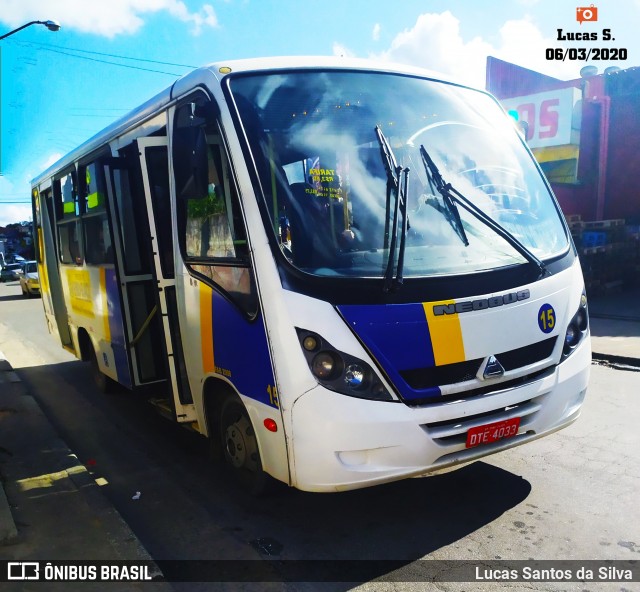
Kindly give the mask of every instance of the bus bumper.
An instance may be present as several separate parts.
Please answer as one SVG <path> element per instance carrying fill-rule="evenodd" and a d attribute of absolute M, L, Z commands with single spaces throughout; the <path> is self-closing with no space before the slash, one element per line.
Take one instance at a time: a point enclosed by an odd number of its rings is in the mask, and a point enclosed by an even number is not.
<path fill-rule="evenodd" d="M 349 490 L 421 475 L 474 460 L 530 441 L 552 433 L 569 425 L 578 418 L 588 385 L 591 356 L 590 339 L 585 339 L 565 361 L 553 367 L 539 379 L 520 387 L 454 401 L 411 407 L 401 402 L 379 402 L 345 396 L 318 386 L 296 400 L 292 410 L 293 436 L 290 449 L 293 486 L 305 491 L 330 492 Z M 514 437 L 470 448 L 466 448 L 466 434 L 470 428 L 512 418 L 521 417 L 519 429 Z"/>

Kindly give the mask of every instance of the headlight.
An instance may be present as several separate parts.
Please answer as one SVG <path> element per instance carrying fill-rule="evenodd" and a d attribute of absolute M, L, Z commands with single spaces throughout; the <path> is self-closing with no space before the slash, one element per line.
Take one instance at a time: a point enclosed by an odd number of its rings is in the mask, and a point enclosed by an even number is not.
<path fill-rule="evenodd" d="M 361 398 L 388 401 L 394 400 L 373 369 L 368 363 L 349 354 L 339 351 L 318 334 L 296 328 L 302 350 L 312 374 L 318 383 L 333 391 L 350 396 Z"/>
<path fill-rule="evenodd" d="M 344 376 L 344 380 L 349 388 L 357 389 L 361 387 L 365 384 L 365 370 L 361 365 L 357 364 L 351 364 L 345 369 Z"/>
<path fill-rule="evenodd" d="M 333 380 L 339 372 L 339 364 L 335 357 L 331 352 L 323 351 L 314 356 L 311 366 L 312 372 L 316 378 L 322 381 Z"/>
<path fill-rule="evenodd" d="M 584 290 L 580 302 L 579 308 L 569 323 L 565 335 L 563 351 L 563 358 L 569 356 L 586 334 L 588 329 L 588 317 L 587 298 Z"/>
<path fill-rule="evenodd" d="M 580 332 L 578 328 L 575 324 L 571 323 L 567 328 L 565 339 L 565 346 L 569 348 L 573 348 L 577 345 L 581 338 Z"/>

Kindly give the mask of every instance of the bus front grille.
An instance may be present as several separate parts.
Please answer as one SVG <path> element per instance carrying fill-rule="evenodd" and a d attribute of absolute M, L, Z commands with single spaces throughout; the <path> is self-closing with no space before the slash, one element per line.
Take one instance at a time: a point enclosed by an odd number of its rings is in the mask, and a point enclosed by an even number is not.
<path fill-rule="evenodd" d="M 413 390 L 421 390 L 473 380 L 481 366 L 483 358 L 445 365 L 401 371 L 400 375 Z M 507 372 L 543 361 L 551 356 L 558 337 L 552 337 L 545 340 L 519 348 L 495 354 L 496 358 Z"/>

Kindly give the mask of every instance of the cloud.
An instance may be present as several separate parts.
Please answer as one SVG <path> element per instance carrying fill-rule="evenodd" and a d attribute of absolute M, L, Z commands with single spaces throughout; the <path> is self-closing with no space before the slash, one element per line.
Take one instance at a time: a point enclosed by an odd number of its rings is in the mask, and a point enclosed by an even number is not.
<path fill-rule="evenodd" d="M 380 59 L 424 67 L 453 76 L 472 83 L 484 82 L 485 57 L 492 50 L 491 45 L 476 37 L 467 42 L 462 39 L 459 28 L 459 20 L 448 11 L 438 14 L 425 13 L 419 16 L 413 28 L 404 30 L 394 38 L 389 49 L 376 57 Z"/>
<path fill-rule="evenodd" d="M 3 226 L 24 221 L 30 221 L 32 218 L 32 209 L 31 204 L 20 205 L 16 204 L 9 204 L 11 205 L 3 204 L 0 200 L 0 226 Z"/>
<path fill-rule="evenodd" d="M 546 48 L 560 47 L 556 39 L 546 38 L 533 22 L 526 19 L 507 21 L 500 30 L 501 44 L 492 55 L 542 73 L 562 79 L 571 79 L 579 77 L 579 66 L 572 62 L 550 61 L 546 60 Z"/>
<path fill-rule="evenodd" d="M 30 201 L 30 188 L 28 184 L 23 184 L 18 188 L 5 177 L 0 176 L 0 226 L 5 226 L 10 223 L 14 223 L 26 220 L 30 220 L 32 216 L 32 211 Z M 10 202 L 26 202 L 24 203 L 8 203 Z"/>
<path fill-rule="evenodd" d="M 372 39 L 377 42 L 380 38 L 381 29 L 381 25 L 378 23 L 376 23 L 373 28 L 372 33 Z"/>
<path fill-rule="evenodd" d="M 35 175 L 29 171 L 25 171 L 18 180 L 10 181 L 8 177 L 0 176 L 0 226 L 5 226 L 10 223 L 14 223 L 32 219 L 32 209 L 30 201 L 31 189 L 30 179 Z M 41 161 L 37 168 L 38 172 L 46 170 L 48 168 L 62 157 L 62 153 L 54 152 Z M 25 203 L 8 203 L 10 202 L 27 202 Z"/>
<path fill-rule="evenodd" d="M 393 61 L 427 68 L 450 76 L 468 84 L 478 87 L 485 87 L 486 58 L 490 55 L 556 77 L 569 79 L 577 77 L 574 64 L 546 60 L 545 48 L 558 46 L 557 42 L 544 36 L 531 20 L 527 18 L 505 22 L 498 32 L 496 46 L 478 36 L 465 41 L 460 32 L 460 22 L 449 10 L 442 13 L 426 13 L 419 16 L 414 26 L 398 34 L 393 40 L 389 49 L 373 57 L 380 60 Z"/>
<path fill-rule="evenodd" d="M 62 27 L 112 38 L 121 34 L 134 34 L 144 25 L 143 17 L 156 13 L 164 12 L 180 21 L 189 24 L 193 35 L 199 35 L 204 27 L 216 28 L 219 22 L 211 4 L 203 4 L 197 12 L 191 12 L 182 0 L 113 0 L 105 1 L 69 0 L 57 0 L 48 8 L 43 8 L 41 0 L 3 0 L 3 7 L 0 16 L 0 21 L 12 27 L 17 27 L 32 20 L 58 20 Z"/>
<path fill-rule="evenodd" d="M 39 170 L 43 171 L 47 169 L 52 165 L 62 158 L 63 154 L 58 152 L 54 152 L 47 157 L 39 168 Z"/>

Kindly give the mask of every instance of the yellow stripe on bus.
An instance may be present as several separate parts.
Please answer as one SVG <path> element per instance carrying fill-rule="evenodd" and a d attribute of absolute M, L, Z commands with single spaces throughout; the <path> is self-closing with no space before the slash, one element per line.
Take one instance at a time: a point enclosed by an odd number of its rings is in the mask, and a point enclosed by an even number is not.
<path fill-rule="evenodd" d="M 38 271 L 41 295 L 49 294 L 49 283 L 44 251 L 44 241 L 42 228 L 38 227 L 37 231 L 38 247 Z"/>
<path fill-rule="evenodd" d="M 109 319 L 108 302 L 107 298 L 106 279 L 106 268 L 100 268 L 100 290 L 102 305 L 102 312 L 104 332 L 104 338 L 107 342 L 111 342 Z"/>
<path fill-rule="evenodd" d="M 66 273 L 70 297 L 71 308 L 76 313 L 93 318 L 95 317 L 92 298 L 90 274 L 88 270 L 81 270 L 69 269 Z"/>
<path fill-rule="evenodd" d="M 203 371 L 205 374 L 214 372 L 215 367 L 214 360 L 212 306 L 212 299 L 213 293 L 211 288 L 201 283 L 199 288 L 200 302 L 200 316 L 201 344 Z"/>
<path fill-rule="evenodd" d="M 441 305 L 454 304 L 455 300 L 438 302 L 423 303 L 425 313 L 429 329 L 436 367 L 437 366 L 460 362 L 466 360 L 465 355 L 463 338 L 459 315 L 455 314 L 449 315 L 445 314 L 436 316 L 432 313 L 435 305 Z"/>

